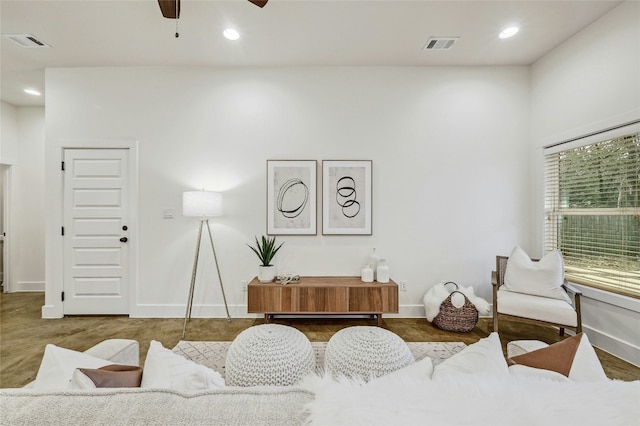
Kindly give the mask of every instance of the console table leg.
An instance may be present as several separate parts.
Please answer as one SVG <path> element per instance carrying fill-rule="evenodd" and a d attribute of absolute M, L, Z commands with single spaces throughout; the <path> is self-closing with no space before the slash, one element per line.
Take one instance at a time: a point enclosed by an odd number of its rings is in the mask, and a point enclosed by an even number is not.
<path fill-rule="evenodd" d="M 265 323 L 270 323 L 270 314 L 266 313 L 265 312 L 264 317 Z"/>
<path fill-rule="evenodd" d="M 382 313 L 378 313 L 377 316 L 377 325 L 378 327 L 382 327 Z"/>

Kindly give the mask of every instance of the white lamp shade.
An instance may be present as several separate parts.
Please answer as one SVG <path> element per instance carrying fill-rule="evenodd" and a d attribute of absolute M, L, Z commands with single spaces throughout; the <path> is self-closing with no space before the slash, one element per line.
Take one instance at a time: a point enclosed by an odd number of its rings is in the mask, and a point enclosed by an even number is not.
<path fill-rule="evenodd" d="M 222 194 L 218 192 L 208 191 L 189 191 L 183 192 L 183 215 L 187 217 L 206 217 L 221 216 L 223 213 L 222 198 Z"/>

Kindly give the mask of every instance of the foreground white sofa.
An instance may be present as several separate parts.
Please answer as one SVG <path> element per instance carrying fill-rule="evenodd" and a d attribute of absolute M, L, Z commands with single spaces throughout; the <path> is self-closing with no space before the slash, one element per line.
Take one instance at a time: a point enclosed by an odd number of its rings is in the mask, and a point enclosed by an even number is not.
<path fill-rule="evenodd" d="M 368 382 L 356 379 L 310 376 L 297 386 L 285 387 L 269 386 L 244 388 L 230 387 L 213 390 L 184 393 L 167 389 L 110 389 L 45 391 L 27 388 L 0 390 L 0 425 L 345 425 L 361 424 L 382 425 L 456 424 L 527 425 L 640 425 L 640 381 L 626 382 L 609 380 L 587 381 L 562 380 L 537 375 L 526 369 L 518 374 L 511 374 L 502 355 L 498 338 L 495 334 L 469 347 L 432 370 L 428 359 L 407 368 Z M 87 352 L 104 359 L 131 364 L 138 364 L 137 341 L 105 341 Z"/>
<path fill-rule="evenodd" d="M 187 394 L 170 390 L 157 390 L 134 388 L 83 390 L 45 391 L 32 389 L 33 382 L 21 389 L 0 389 L 0 425 L 205 425 L 290 425 L 303 423 L 302 411 L 303 405 L 313 399 L 313 392 L 296 387 L 266 387 L 244 388 L 233 387 Z M 137 340 L 111 339 L 102 342 L 84 352 L 95 357 L 126 365 L 139 365 L 139 348 Z"/>

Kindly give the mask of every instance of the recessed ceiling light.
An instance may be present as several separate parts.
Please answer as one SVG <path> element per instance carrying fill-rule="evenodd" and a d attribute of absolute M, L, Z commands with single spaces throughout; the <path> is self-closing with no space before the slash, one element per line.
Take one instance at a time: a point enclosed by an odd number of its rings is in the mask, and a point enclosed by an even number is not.
<path fill-rule="evenodd" d="M 240 35 L 238 31 L 234 29 L 230 28 L 226 29 L 223 32 L 224 37 L 230 40 L 238 40 L 240 37 Z"/>
<path fill-rule="evenodd" d="M 504 39 L 509 38 L 513 36 L 519 31 L 519 27 L 513 26 L 505 29 L 499 34 L 499 38 Z"/>
<path fill-rule="evenodd" d="M 36 96 L 41 96 L 41 92 L 40 92 L 37 90 L 29 88 L 25 89 L 24 88 L 24 92 L 31 95 Z"/>

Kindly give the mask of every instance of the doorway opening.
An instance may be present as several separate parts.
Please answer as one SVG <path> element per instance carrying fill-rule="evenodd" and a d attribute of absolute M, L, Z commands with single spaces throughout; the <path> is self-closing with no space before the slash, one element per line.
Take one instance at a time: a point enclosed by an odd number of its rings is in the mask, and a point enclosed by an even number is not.
<path fill-rule="evenodd" d="M 0 291 L 6 293 L 10 291 L 10 271 L 9 232 L 10 215 L 9 214 L 9 189 L 10 165 L 4 164 L 0 164 Z"/>

